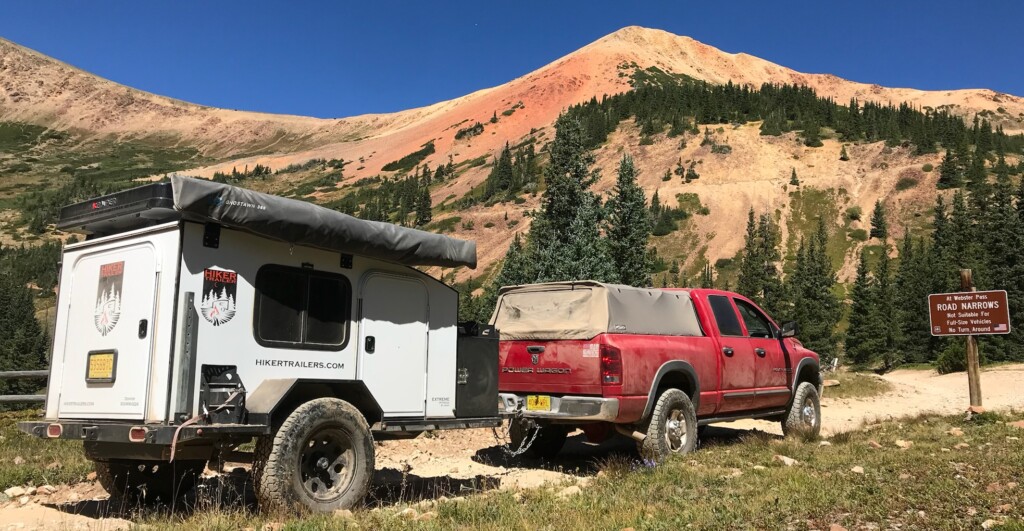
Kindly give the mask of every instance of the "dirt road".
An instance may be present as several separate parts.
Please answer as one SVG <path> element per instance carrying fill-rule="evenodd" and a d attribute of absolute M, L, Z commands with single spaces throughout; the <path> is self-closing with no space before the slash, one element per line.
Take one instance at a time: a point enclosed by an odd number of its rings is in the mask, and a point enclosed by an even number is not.
<path fill-rule="evenodd" d="M 401 500 L 424 500 L 465 495 L 496 488 L 532 488 L 548 483 L 572 482 L 584 483 L 597 472 L 600 460 L 634 455 L 632 441 L 619 438 L 600 444 L 587 443 L 581 433 L 571 437 L 560 457 L 552 462 L 508 459 L 491 429 L 439 432 L 410 440 L 380 442 L 377 449 L 378 469 L 369 503 L 373 505 L 389 505 Z M 895 387 L 888 394 L 864 399 L 831 399 L 826 388 L 823 401 L 823 431 L 828 434 L 855 429 L 866 423 L 930 412 L 952 414 L 965 411 L 968 401 L 966 376 L 962 374 L 938 375 L 932 371 L 900 370 L 884 376 Z M 25 504 L 13 499 L 0 509 L 0 529 L 120 529 L 132 526 L 130 516 L 115 508 L 108 507 L 102 490 L 94 482 L 59 487 L 54 494 L 33 494 Z M 982 383 L 985 407 L 991 410 L 1024 410 L 1024 365 L 996 367 L 983 372 Z M 758 421 L 742 421 L 711 427 L 706 438 L 729 437 L 746 430 L 781 433 L 777 423 Z M 242 494 L 240 503 L 251 503 L 251 492 L 246 492 L 247 476 L 243 469 L 229 464 L 225 471 L 233 470 L 226 481 Z M 205 486 L 209 489 L 217 480 L 211 477 Z"/>

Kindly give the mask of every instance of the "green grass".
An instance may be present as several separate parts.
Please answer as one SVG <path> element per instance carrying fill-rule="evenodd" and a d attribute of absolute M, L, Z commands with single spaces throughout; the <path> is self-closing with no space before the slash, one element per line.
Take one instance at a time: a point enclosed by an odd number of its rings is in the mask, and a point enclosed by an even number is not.
<path fill-rule="evenodd" d="M 838 380 L 841 385 L 824 388 L 823 396 L 832 399 L 861 398 L 873 397 L 885 394 L 893 389 L 892 384 L 876 375 L 856 372 L 842 371 L 826 375 L 825 380 Z"/>
<path fill-rule="evenodd" d="M 435 511 L 434 520 L 411 522 L 398 515 L 407 503 L 356 509 L 353 518 L 256 513 L 234 506 L 171 514 L 150 508 L 133 511 L 127 517 L 150 528 L 229 529 L 256 528 L 275 523 L 274 529 L 323 530 L 358 526 L 362 529 L 591 529 L 826 529 L 834 523 L 849 528 L 976 529 L 989 518 L 1004 522 L 1008 529 L 1019 529 L 1024 515 L 1024 488 L 1020 484 L 1020 466 L 1024 459 L 1023 430 L 1008 425 L 1022 416 L 987 413 L 976 421 L 965 421 L 962 416 L 926 416 L 882 423 L 863 431 L 834 434 L 825 447 L 812 438 L 781 439 L 758 431 L 747 432 L 718 427 L 697 452 L 651 467 L 623 454 L 599 459 L 595 466 L 602 472 L 573 497 L 559 497 L 563 484 L 518 492 L 494 491 L 417 508 L 418 512 Z M 44 481 L 45 465 L 59 459 L 64 465 L 45 482 L 74 481 L 89 470 L 78 445 L 49 441 L 44 443 L 19 435 L 9 427 L 15 417 L 2 416 L 0 454 L 5 460 L 22 451 L 28 463 L 14 469 L 5 461 L 0 468 L 7 478 L 17 469 L 30 481 Z M 779 454 L 798 460 L 798 465 L 787 467 L 774 458 Z M 897 440 L 913 442 L 907 450 L 896 447 Z M 948 433 L 954 427 L 963 431 L 962 437 Z M 853 467 L 863 467 L 864 474 L 853 473 Z M 954 449 L 959 442 L 969 446 Z"/>
<path fill-rule="evenodd" d="M 92 463 L 84 457 L 81 443 L 77 441 L 44 441 L 20 432 L 16 426 L 16 421 L 33 420 L 40 418 L 40 411 L 32 410 L 28 411 L 0 413 L 0 491 L 16 485 L 35 485 L 72 483 L 84 480 L 87 474 L 93 470 Z"/>
<path fill-rule="evenodd" d="M 564 499 L 558 495 L 564 484 L 512 493 L 498 490 L 432 506 L 436 519 L 413 523 L 397 515 L 406 505 L 356 510 L 352 520 L 329 516 L 299 518 L 283 515 L 259 515 L 236 509 L 203 511 L 188 515 L 142 517 L 140 523 L 158 529 L 180 526 L 196 529 L 259 529 L 272 522 L 284 529 L 320 530 L 356 527 L 363 529 L 586 529 L 825 529 L 835 523 L 850 529 L 978 529 L 986 519 L 1004 520 L 1007 529 L 1019 529 L 1024 508 L 1024 487 L 1009 488 L 1008 483 L 1020 481 L 1019 468 L 1024 456 L 1024 445 L 1007 437 L 1021 437 L 1024 432 L 1001 422 L 1007 420 L 994 415 L 982 422 L 966 422 L 960 417 L 925 417 L 885 423 L 866 431 L 835 434 L 827 446 L 797 438 L 783 440 L 760 432 L 730 432 L 725 438 L 711 439 L 697 452 L 651 468 L 626 457 L 612 457 L 597 463 L 603 472 L 578 494 Z M 775 460 L 775 454 L 795 458 L 800 464 L 788 467 Z M 896 447 L 897 439 L 914 442 L 906 451 Z M 965 434 L 959 437 L 947 433 L 956 426 Z M 970 445 L 965 449 L 952 450 L 960 441 Z M 875 441 L 883 447 L 874 450 L 867 442 Z M 853 467 L 863 467 L 864 474 L 853 473 Z"/>

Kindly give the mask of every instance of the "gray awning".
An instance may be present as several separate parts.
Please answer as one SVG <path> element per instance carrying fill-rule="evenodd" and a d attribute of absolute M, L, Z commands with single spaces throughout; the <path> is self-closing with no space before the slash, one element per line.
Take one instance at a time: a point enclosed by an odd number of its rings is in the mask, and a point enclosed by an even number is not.
<path fill-rule="evenodd" d="M 363 220 L 303 201 L 275 196 L 206 180 L 179 176 L 172 176 L 174 208 L 182 213 L 184 218 L 204 222 L 211 221 L 230 227 L 244 230 L 266 237 L 295 244 L 371 257 L 410 265 L 455 267 L 464 266 L 476 268 L 476 243 L 388 223 Z"/>

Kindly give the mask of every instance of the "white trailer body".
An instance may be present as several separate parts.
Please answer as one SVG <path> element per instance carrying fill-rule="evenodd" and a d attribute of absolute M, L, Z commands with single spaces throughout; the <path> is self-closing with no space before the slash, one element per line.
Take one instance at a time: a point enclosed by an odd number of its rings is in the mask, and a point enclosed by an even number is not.
<path fill-rule="evenodd" d="M 185 460 L 199 464 L 254 437 L 274 443 L 275 430 L 305 405 L 327 398 L 352 407 L 378 436 L 403 436 L 430 429 L 496 426 L 501 422 L 497 412 L 497 338 L 491 329 L 477 335 L 458 328 L 458 292 L 409 264 L 475 264 L 475 249 L 447 237 L 353 219 L 312 205 L 205 182 L 175 180 L 173 209 L 168 185 L 152 185 L 75 206 L 68 224 L 93 233 L 93 238 L 65 247 L 58 291 L 56 325 L 45 421 L 21 423 L 22 430 L 44 438 L 83 439 L 87 455 L 113 471 L 120 462 Z M 283 209 L 289 217 L 278 221 L 264 212 Z M 318 510 L 326 507 L 306 500 L 304 505 Z M 200 198 L 189 204 L 188 193 Z"/>

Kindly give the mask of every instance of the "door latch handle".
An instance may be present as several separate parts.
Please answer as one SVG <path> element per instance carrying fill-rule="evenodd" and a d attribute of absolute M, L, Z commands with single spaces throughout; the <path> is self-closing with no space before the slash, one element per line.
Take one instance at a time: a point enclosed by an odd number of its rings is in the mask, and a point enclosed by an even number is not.
<path fill-rule="evenodd" d="M 140 319 L 138 326 L 138 339 L 145 339 L 148 333 L 148 319 Z"/>
<path fill-rule="evenodd" d="M 757 348 L 756 347 L 755 352 L 758 356 L 762 358 L 766 356 L 766 350 L 762 348 Z"/>
<path fill-rule="evenodd" d="M 730 357 L 734 355 L 734 349 L 730 347 L 724 347 L 722 350 L 725 356 L 726 356 Z"/>
<path fill-rule="evenodd" d="M 527 348 L 527 352 L 533 354 L 539 354 L 544 352 L 546 347 L 542 346 L 528 346 Z"/>
<path fill-rule="evenodd" d="M 366 353 L 373 354 L 375 351 L 375 336 L 366 336 L 364 343 L 364 350 Z"/>

